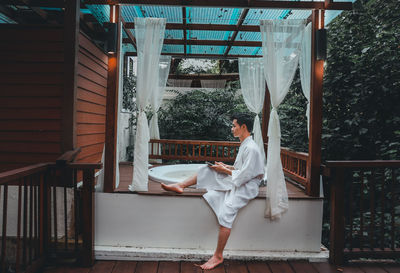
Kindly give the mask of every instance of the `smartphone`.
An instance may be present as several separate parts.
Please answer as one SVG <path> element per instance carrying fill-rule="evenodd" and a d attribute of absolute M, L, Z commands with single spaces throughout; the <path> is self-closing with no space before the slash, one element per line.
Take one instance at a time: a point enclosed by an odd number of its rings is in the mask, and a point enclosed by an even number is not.
<path fill-rule="evenodd" d="M 209 166 L 213 166 L 214 164 L 210 162 L 206 161 L 205 163 Z"/>

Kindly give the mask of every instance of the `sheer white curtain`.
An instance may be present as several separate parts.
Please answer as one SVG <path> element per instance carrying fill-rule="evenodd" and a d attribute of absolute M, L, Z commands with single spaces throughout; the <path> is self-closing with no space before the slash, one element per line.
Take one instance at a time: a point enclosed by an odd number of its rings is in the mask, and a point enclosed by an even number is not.
<path fill-rule="evenodd" d="M 152 95 L 150 99 L 150 104 L 152 111 L 153 115 L 150 124 L 150 139 L 160 139 L 159 129 L 158 122 L 158 111 L 160 107 L 162 102 L 169 73 L 171 60 L 171 56 L 161 56 L 159 64 L 159 76 L 157 89 Z M 153 144 L 153 150 L 154 154 L 160 154 L 160 150 L 157 144 Z M 160 160 L 156 160 L 156 162 L 160 162 Z"/>
<path fill-rule="evenodd" d="M 254 139 L 257 144 L 258 145 L 263 156 L 265 158 L 264 146 L 261 129 L 259 117 L 258 115 L 262 110 L 265 94 L 265 84 L 264 69 L 263 60 L 260 58 L 239 58 L 238 62 L 239 64 L 239 75 L 241 87 L 242 94 L 245 102 L 247 106 L 250 111 L 256 114 L 253 127 Z"/>
<path fill-rule="evenodd" d="M 307 121 L 307 130 L 309 134 L 309 129 L 310 101 L 310 97 L 311 75 L 311 33 L 311 22 L 305 28 L 304 32 L 304 36 L 301 45 L 301 52 L 299 61 L 300 71 L 301 84 L 303 93 L 307 100 L 307 107 L 306 111 Z"/>
<path fill-rule="evenodd" d="M 138 115 L 136 136 L 134 154 L 134 166 L 133 179 L 132 184 L 128 187 L 132 191 L 148 191 L 148 144 L 150 137 L 148 123 L 146 115 L 144 111 L 154 93 L 158 91 L 158 84 L 159 72 L 159 63 L 163 42 L 166 22 L 166 18 L 135 18 L 135 31 L 137 46 L 137 94 L 136 101 L 139 113 Z"/>
<path fill-rule="evenodd" d="M 278 107 L 286 95 L 292 82 L 298 63 L 305 21 L 303 20 L 260 20 L 260 26 L 265 76 L 270 94 L 272 109 L 270 115 L 268 131 L 268 147 L 266 173 L 267 179 L 266 208 L 264 217 L 277 218 L 288 209 L 288 198 L 280 156 L 280 139 L 281 135 L 279 117 L 277 111 Z"/>

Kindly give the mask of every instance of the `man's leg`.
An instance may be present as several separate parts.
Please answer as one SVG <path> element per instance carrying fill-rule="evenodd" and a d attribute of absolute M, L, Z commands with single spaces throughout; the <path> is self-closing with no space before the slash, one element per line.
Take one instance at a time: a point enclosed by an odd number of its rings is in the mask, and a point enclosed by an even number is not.
<path fill-rule="evenodd" d="M 163 183 L 161 183 L 162 188 L 167 191 L 171 191 L 179 193 L 183 193 L 184 188 L 189 187 L 187 186 L 195 185 L 197 182 L 197 174 L 195 174 L 184 181 L 182 182 L 168 185 Z"/>
<path fill-rule="evenodd" d="M 203 270 L 207 270 L 215 268 L 217 266 L 223 262 L 223 252 L 226 244 L 230 235 L 231 229 L 223 226 L 220 226 L 220 227 L 217 246 L 216 250 L 214 254 L 207 262 L 200 266 Z"/>

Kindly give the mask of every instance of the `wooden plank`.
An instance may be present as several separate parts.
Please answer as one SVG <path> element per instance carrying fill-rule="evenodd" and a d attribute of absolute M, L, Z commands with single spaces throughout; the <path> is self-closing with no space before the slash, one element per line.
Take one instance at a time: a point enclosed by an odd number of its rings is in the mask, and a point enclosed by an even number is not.
<path fill-rule="evenodd" d="M 26 75 L 23 73 L 31 73 L 35 74 L 40 73 L 40 74 L 45 73 L 61 73 L 63 72 L 63 68 L 61 63 L 43 63 L 45 62 L 37 63 L 27 63 L 7 62 L 2 62 L 2 64 L 0 67 L 0 72 L 3 73 L 9 74 L 14 73 L 19 73 L 19 74 L 21 78 L 25 78 Z"/>
<path fill-rule="evenodd" d="M 271 271 L 268 266 L 267 263 L 263 262 L 259 262 L 253 261 L 255 262 L 246 262 L 249 273 L 257 273 L 261 272 L 266 273 L 271 273 Z"/>
<path fill-rule="evenodd" d="M 276 273 L 294 273 L 294 272 L 288 263 L 279 261 L 280 262 L 271 261 L 273 262 L 268 262 L 268 264 L 271 270 L 271 272 Z"/>
<path fill-rule="evenodd" d="M 106 65 L 106 68 L 103 63 L 100 64 L 90 57 L 85 54 L 89 54 L 85 52 L 84 54 L 82 51 L 79 51 L 78 56 L 78 60 L 79 64 L 83 65 L 102 76 L 103 78 L 107 78 L 108 72 L 107 73 L 108 69 Z"/>
<path fill-rule="evenodd" d="M 225 262 L 219 265 L 215 268 L 210 270 L 203 271 L 203 272 L 212 273 L 226 273 L 224 265 L 226 261 Z"/>
<path fill-rule="evenodd" d="M 86 90 L 89 90 L 96 93 L 100 95 L 106 96 L 107 92 L 107 88 L 96 83 L 80 75 L 78 75 L 77 82 L 78 87 L 80 87 Z"/>
<path fill-rule="evenodd" d="M 314 273 L 312 272 L 318 273 L 318 271 L 307 261 L 292 261 L 288 262 L 292 267 L 295 272 L 298 273 Z"/>
<path fill-rule="evenodd" d="M 77 98 L 80 100 L 94 103 L 100 105 L 106 105 L 106 97 L 90 91 L 84 89 L 78 88 Z"/>
<path fill-rule="evenodd" d="M 157 271 L 158 266 L 158 262 L 150 261 L 140 261 L 142 262 L 138 262 L 137 264 L 135 273 L 156 273 Z"/>
<path fill-rule="evenodd" d="M 108 71 L 108 55 L 104 53 L 103 52 L 104 56 L 97 56 L 85 48 L 81 46 L 80 47 L 79 52 L 92 60 L 92 62 L 96 64 L 98 66 Z M 107 63 L 102 62 L 107 59 Z"/>
<path fill-rule="evenodd" d="M 134 273 L 136 268 L 137 262 L 135 261 L 117 261 L 115 266 L 113 270 L 112 269 L 112 273 Z"/>
<path fill-rule="evenodd" d="M 81 34 L 83 33 L 80 33 L 79 38 L 79 43 L 80 47 L 84 49 L 99 60 L 107 67 L 108 61 L 108 56 L 94 44 L 84 35 Z"/>
<path fill-rule="evenodd" d="M 38 52 L 34 54 L 33 54 L 29 52 L 21 52 L 5 51 L 1 51 L 0 54 L 0 61 L 2 62 L 6 61 L 25 62 L 57 62 L 59 63 L 64 61 L 64 57 L 62 53 L 46 52 Z"/>
<path fill-rule="evenodd" d="M 79 63 L 77 71 L 79 75 L 94 82 L 103 87 L 107 87 L 107 77 L 103 77 L 96 72 L 95 72 L 80 64 Z"/>
<path fill-rule="evenodd" d="M 36 41 L 55 41 L 62 42 L 63 38 L 62 27 L 55 28 L 35 27 L 32 28 L 25 25 L 21 25 L 18 29 L 9 27 L 7 28 L 4 27 L 0 28 L 0 41 L 15 41 L 22 42 L 27 41 L 25 42 Z"/>
<path fill-rule="evenodd" d="M 104 133 L 105 133 L 105 125 L 103 124 L 78 124 L 77 127 L 77 135 L 89 134 Z"/>
<path fill-rule="evenodd" d="M 8 164 L 12 163 L 25 164 L 30 164 L 42 162 L 50 162 L 54 161 L 58 158 L 59 154 L 55 154 L 35 153 L 34 154 L 28 153 L 1 153 L 0 156 L 0 162 Z"/>
<path fill-rule="evenodd" d="M 357 266 L 344 266 L 343 268 L 343 272 L 348 273 L 363 273 L 363 271 Z"/>
<path fill-rule="evenodd" d="M 98 273 L 111 273 L 114 267 L 115 267 L 116 261 L 97 261 L 94 265 L 89 272 Z"/>
<path fill-rule="evenodd" d="M 61 124 L 59 121 L 47 120 L 14 120 L 10 121 L 8 120 L 6 121 L 0 120 L 0 131 L 34 131 L 32 130 L 40 131 L 44 130 L 51 131 L 60 131 L 61 129 Z"/>
<path fill-rule="evenodd" d="M 60 96 L 62 87 L 61 85 L 39 85 L 41 84 L 30 85 L 19 83 L 18 84 L 14 83 L 15 84 L 2 84 L 2 92 L 0 92 L 0 97 L 23 97 L 27 96 L 32 97 L 56 97 Z"/>
<path fill-rule="evenodd" d="M 4 131 L 6 132 L 1 132 L 0 137 L 0 141 L 3 142 L 9 141 L 28 142 L 53 142 L 57 143 L 60 141 L 61 135 L 60 137 L 60 132 L 48 132 L 32 131 L 16 132 Z"/>
<path fill-rule="evenodd" d="M 3 73 L 1 74 L 0 75 L 0 84 L 13 84 L 17 83 L 32 84 L 47 84 L 58 85 L 62 83 L 63 79 L 63 74 L 59 73 L 31 73 L 27 74 L 13 73 Z"/>
<path fill-rule="evenodd" d="M 248 273 L 248 271 L 245 263 L 241 261 L 240 261 L 229 260 L 224 262 L 225 268 L 225 272 L 228 273 Z"/>
<path fill-rule="evenodd" d="M 102 143 L 98 144 L 94 144 L 86 146 L 81 146 L 82 149 L 78 156 L 78 159 L 80 159 L 86 156 L 91 155 L 93 155 L 102 152 L 104 144 Z"/>
<path fill-rule="evenodd" d="M 337 267 L 327 262 L 317 262 L 315 263 L 311 263 L 311 265 L 318 271 L 316 272 L 323 273 L 336 273 L 341 270 L 338 270 L 342 268 L 338 267 Z"/>
<path fill-rule="evenodd" d="M 200 267 L 195 264 L 200 264 L 200 262 L 195 262 L 197 263 L 192 262 L 188 262 L 182 261 L 180 266 L 180 273 L 202 273 L 203 271 Z M 177 270 L 176 272 L 178 272 Z"/>
<path fill-rule="evenodd" d="M 83 172 L 83 180 L 82 201 L 83 199 L 82 208 L 82 215 L 83 219 L 85 219 L 83 227 L 82 236 L 82 252 L 81 261 L 82 265 L 87 266 L 93 265 L 94 261 L 94 240 L 95 236 L 94 219 L 95 215 L 94 206 L 94 169 L 85 169 Z M 109 262 L 103 266 L 104 270 L 108 270 L 103 272 L 112 272 L 110 271 L 114 266 L 116 262 Z M 98 269 L 94 272 L 102 272 L 102 270 Z"/>
<path fill-rule="evenodd" d="M 58 143 L 52 143 L 40 142 L 42 143 L 36 142 L 32 143 L 16 142 L 0 142 L 0 152 L 8 152 L 8 153 L 12 152 L 29 153 L 44 153 L 57 154 L 61 153 L 60 144 Z"/>
<path fill-rule="evenodd" d="M 105 124 L 105 120 L 106 118 L 104 114 L 96 114 L 80 112 L 81 111 L 77 112 L 77 117 L 76 121 L 79 125 L 81 123 L 88 124 Z"/>
<path fill-rule="evenodd" d="M 61 113 L 60 109 L 54 108 L 56 109 L 26 109 L 28 108 L 18 109 L 16 112 L 14 109 L 10 108 L 8 109 L 0 109 L 0 120 L 21 120 L 19 119 L 28 120 L 32 119 L 53 120 L 59 120 L 61 117 Z"/>
<path fill-rule="evenodd" d="M 368 273 L 386 273 L 386 272 L 382 267 L 374 265 L 360 265 L 359 267 L 363 272 Z"/>
<path fill-rule="evenodd" d="M 43 273 L 83 273 L 94 272 L 90 270 L 92 269 L 91 268 L 83 267 L 64 266 L 63 266 L 56 266 L 58 267 L 44 269 Z"/>
<path fill-rule="evenodd" d="M 387 272 L 392 273 L 400 273 L 400 266 L 396 265 L 384 265 L 383 267 Z"/>
<path fill-rule="evenodd" d="M 47 107 L 49 106 L 53 108 L 54 107 L 56 108 L 61 106 L 61 99 L 59 98 L 50 98 L 30 97 L 32 98 L 27 97 L 23 98 L 15 97 L 5 97 L 0 100 L 0 107 L 3 108 L 42 108 Z"/>
<path fill-rule="evenodd" d="M 104 115 L 106 114 L 106 109 L 105 105 L 100 105 L 89 102 L 78 100 L 77 103 L 77 111 L 82 112 L 97 114 Z"/>
<path fill-rule="evenodd" d="M 172 273 L 179 272 L 179 267 L 180 269 L 179 262 L 164 261 L 160 261 L 159 264 L 157 273 Z"/>
<path fill-rule="evenodd" d="M 76 162 L 82 162 L 97 163 L 101 162 L 102 154 L 102 150 L 101 152 L 91 155 L 80 158 L 77 159 Z"/>
<path fill-rule="evenodd" d="M 3 172 L 17 169 L 23 167 L 30 165 L 26 163 L 4 163 L 0 162 L 0 172 Z"/>
<path fill-rule="evenodd" d="M 105 141 L 105 134 L 93 134 L 91 135 L 81 135 L 77 136 L 77 145 L 78 147 L 82 146 L 86 146 L 91 144 L 104 143 Z"/>

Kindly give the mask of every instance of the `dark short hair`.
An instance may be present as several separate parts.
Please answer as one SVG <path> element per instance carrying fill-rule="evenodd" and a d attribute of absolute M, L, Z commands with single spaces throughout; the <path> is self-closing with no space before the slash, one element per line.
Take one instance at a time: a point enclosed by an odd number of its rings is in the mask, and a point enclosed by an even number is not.
<path fill-rule="evenodd" d="M 244 123 L 246 126 L 248 131 L 251 133 L 253 129 L 254 120 L 254 116 L 252 114 L 246 113 L 235 113 L 231 116 L 231 120 L 237 119 L 236 120 L 237 122 L 241 127 Z"/>

